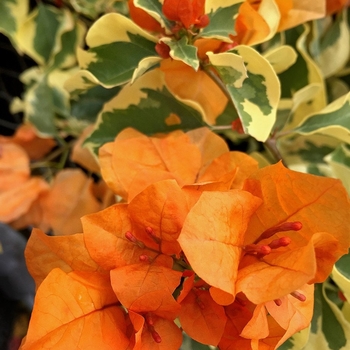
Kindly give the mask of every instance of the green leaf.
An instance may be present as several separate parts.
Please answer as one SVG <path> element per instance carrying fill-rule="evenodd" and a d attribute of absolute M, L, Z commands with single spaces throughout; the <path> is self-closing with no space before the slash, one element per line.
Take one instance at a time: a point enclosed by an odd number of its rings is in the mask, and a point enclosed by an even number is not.
<path fill-rule="evenodd" d="M 116 97 L 104 105 L 103 109 L 99 116 L 95 129 L 91 135 L 86 141 L 87 147 L 96 152 L 99 147 L 105 143 L 112 141 L 119 132 L 125 128 L 132 127 L 146 134 L 151 134 L 165 132 L 169 132 L 178 129 L 189 130 L 206 125 L 202 119 L 200 112 L 196 110 L 189 105 L 175 98 L 167 89 L 165 85 L 163 73 L 159 70 L 153 70 L 146 73 L 133 84 L 127 84 L 119 93 Z"/>
<path fill-rule="evenodd" d="M 295 91 L 300 91 L 306 86 L 311 85 L 318 86 L 318 90 L 308 102 L 306 110 L 303 106 L 294 112 L 293 121 L 293 127 L 297 126 L 306 115 L 320 110 L 326 106 L 326 93 L 324 83 L 324 79 L 318 67 L 314 61 L 309 55 L 307 46 L 310 29 L 308 26 L 304 25 L 293 28 L 284 32 L 286 43 L 294 48 L 298 54 L 296 62 L 288 69 L 280 74 L 279 73 L 279 78 L 281 85 L 281 97 L 285 99 L 294 97 Z"/>
<path fill-rule="evenodd" d="M 55 116 L 54 107 L 54 98 L 53 93 L 47 82 L 47 78 L 45 75 L 38 83 L 31 87 L 26 96 L 26 101 L 28 104 L 27 114 L 26 117 L 29 122 L 34 125 L 41 134 L 45 136 L 54 136 L 56 133 L 56 129 L 54 121 Z"/>
<path fill-rule="evenodd" d="M 310 134 L 319 133 L 331 136 L 345 142 L 350 143 L 350 93 L 334 101 L 321 111 L 310 116 L 298 127 L 294 130 L 297 132 L 303 134 Z"/>
<path fill-rule="evenodd" d="M 349 323 L 347 322 L 337 304 L 333 303 L 337 296 L 333 296 L 335 288 L 325 283 L 316 286 L 315 291 L 315 306 L 314 315 L 311 326 L 311 330 L 308 344 L 305 349 L 309 347 L 317 349 L 343 350 L 348 349 L 350 337 L 350 330 Z"/>
<path fill-rule="evenodd" d="M 36 27 L 36 33 L 33 42 L 33 46 L 36 52 L 42 57 L 46 63 L 48 62 L 55 43 L 56 34 L 59 28 L 60 24 L 60 13 L 54 8 L 50 6 L 44 5 L 41 1 L 38 5 L 38 13 L 35 19 Z"/>
<path fill-rule="evenodd" d="M 210 38 L 214 38 L 225 41 L 231 42 L 228 35 L 235 35 L 236 33 L 234 29 L 235 25 L 235 19 L 238 14 L 239 6 L 240 8 L 241 3 L 239 3 L 226 7 L 220 7 L 212 11 L 208 14 L 210 22 L 199 34 L 200 37 Z"/>
<path fill-rule="evenodd" d="M 160 57 L 146 57 L 139 62 L 138 67 L 134 70 L 131 82 L 132 83 L 138 78 L 144 74 L 151 69 L 155 68 L 155 67 L 159 66 L 159 61 L 160 63 L 161 59 Z"/>
<path fill-rule="evenodd" d="M 228 52 L 216 54 L 211 53 L 213 52 L 208 52 L 207 54 L 210 62 L 215 68 L 223 82 L 226 86 L 230 86 L 234 88 L 241 88 L 244 80 L 248 77 L 244 61 L 242 57 L 232 52 Z"/>
<path fill-rule="evenodd" d="M 63 11 L 59 30 L 58 31 L 56 37 L 55 45 L 52 50 L 50 59 L 48 63 L 51 71 L 57 68 L 62 68 L 60 69 L 68 68 L 76 64 L 77 60 L 76 55 L 77 48 L 83 44 L 83 39 L 86 31 L 85 26 L 81 21 L 77 21 L 71 13 L 67 11 Z"/>
<path fill-rule="evenodd" d="M 75 0 L 73 1 L 69 1 L 69 4 L 74 8 L 77 13 L 80 13 L 92 19 L 95 19 L 102 14 L 110 12 L 118 8 L 118 13 L 123 13 L 126 11 L 125 7 L 127 7 L 127 3 L 123 1 L 118 1 L 112 2 L 109 0 Z"/>
<path fill-rule="evenodd" d="M 85 25 L 79 20 L 72 13 L 66 9 L 58 9 L 52 6 L 46 5 L 40 2 L 38 6 L 21 26 L 16 37 L 21 51 L 25 53 L 33 59 L 40 65 L 45 67 L 48 72 L 58 68 L 66 69 L 71 67 L 76 64 L 76 51 L 78 46 L 82 44 L 85 33 Z"/>
<path fill-rule="evenodd" d="M 16 43 L 16 35 L 20 24 L 23 22 L 28 11 L 28 0 L 0 0 L 0 32 L 2 32 L 9 36 L 12 41 Z"/>
<path fill-rule="evenodd" d="M 313 55 L 323 74 L 326 78 L 333 75 L 346 65 L 350 54 L 350 46 L 349 44 L 350 40 L 349 25 L 347 19 L 347 12 L 344 8 L 344 11 L 338 13 L 335 19 L 332 23 L 329 23 L 330 18 L 326 18 L 315 21 L 313 27 L 313 39 L 310 45 L 310 50 Z"/>
<path fill-rule="evenodd" d="M 331 153 L 326 157 L 325 156 L 325 161 L 329 164 L 335 177 L 341 180 L 344 186 L 350 195 L 350 150 L 348 145 L 341 144 Z"/>
<path fill-rule="evenodd" d="M 117 87 L 109 89 L 104 88 L 101 86 L 96 86 L 92 88 L 79 95 L 73 100 L 71 102 L 71 115 L 79 120 L 86 120 L 92 123 L 96 121 L 99 112 L 102 110 L 104 103 L 108 101 L 114 97 L 119 91 L 121 87 Z"/>
<path fill-rule="evenodd" d="M 234 50 L 226 52 L 225 55 L 231 54 L 230 58 L 238 62 L 233 66 L 222 69 L 221 64 L 218 72 L 226 87 L 236 108 L 242 123 L 245 132 L 260 141 L 266 141 L 275 123 L 278 103 L 280 96 L 280 87 L 278 78 L 272 67 L 266 59 L 253 49 L 247 46 L 237 46 Z M 237 56 L 241 56 L 240 61 L 244 61 L 246 73 L 239 62 Z M 241 74 L 234 72 L 236 68 Z M 209 54 L 210 60 L 212 59 Z"/>
<path fill-rule="evenodd" d="M 335 264 L 335 266 L 340 273 L 348 280 L 349 280 L 349 295 L 350 293 L 350 253 L 348 253 L 340 258 Z"/>
<path fill-rule="evenodd" d="M 139 62 L 144 58 L 150 56 L 155 56 L 154 44 L 141 37 L 130 34 L 130 42 L 116 42 L 89 49 L 90 53 L 94 54 L 97 59 L 96 61 L 91 62 L 87 68 L 97 79 L 107 86 L 114 86 L 123 84 L 131 79 L 134 71 L 138 66 Z"/>
<path fill-rule="evenodd" d="M 197 71 L 199 67 L 199 60 L 197 56 L 197 48 L 192 45 L 188 45 L 188 39 L 185 35 L 179 40 L 174 40 L 166 38 L 160 40 L 170 47 L 170 55 L 173 59 L 182 61 L 185 64 L 190 66 Z"/>
<path fill-rule="evenodd" d="M 155 46 L 158 39 L 142 29 L 129 19 L 119 14 L 112 13 L 103 16 L 93 24 L 87 34 L 86 41 L 90 48 L 89 50 L 78 52 L 78 59 L 80 67 L 91 73 L 100 84 L 106 87 L 111 87 L 123 84 L 132 78 L 135 70 L 143 59 L 150 56 L 158 56 L 155 50 Z M 92 81 L 95 79 L 88 79 Z"/>

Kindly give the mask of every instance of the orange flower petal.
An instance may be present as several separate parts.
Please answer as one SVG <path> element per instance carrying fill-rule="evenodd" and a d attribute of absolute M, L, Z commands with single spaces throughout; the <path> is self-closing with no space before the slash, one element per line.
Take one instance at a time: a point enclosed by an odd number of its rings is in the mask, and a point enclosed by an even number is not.
<path fill-rule="evenodd" d="M 287 0 L 287 4 L 285 0 L 275 0 L 278 6 L 281 13 L 281 21 L 278 30 L 283 31 L 309 21 L 324 17 L 326 13 L 326 1 L 321 1 L 313 2 L 302 0 Z"/>
<path fill-rule="evenodd" d="M 216 158 L 206 169 L 204 173 L 200 176 L 198 180 L 199 182 L 206 181 L 220 181 L 224 178 L 225 174 L 229 173 L 234 170 L 238 169 L 232 184 L 232 188 L 242 188 L 244 181 L 253 173 L 258 170 L 258 164 L 256 160 L 246 154 L 241 152 L 234 152 L 228 152 Z"/>
<path fill-rule="evenodd" d="M 155 250 L 159 250 L 165 254 L 170 255 L 179 255 L 181 248 L 177 240 L 188 211 L 185 195 L 177 184 L 175 180 L 165 180 L 151 185 L 133 199 L 130 203 L 128 209 L 130 217 L 133 223 L 133 233 L 135 237 L 142 241 L 146 246 Z M 147 233 L 147 229 L 152 231 Z"/>
<path fill-rule="evenodd" d="M 0 193 L 0 203 L 3 203 L 0 208 L 0 221 L 6 222 L 8 223 L 18 218 L 28 212 L 32 204 L 38 197 L 42 193 L 48 191 L 49 187 L 47 183 L 43 179 L 36 177 L 34 177 L 23 183 L 18 184 L 7 191 Z"/>
<path fill-rule="evenodd" d="M 125 238 L 125 233 L 131 230 L 131 225 L 127 211 L 127 205 L 121 204 L 116 204 L 99 212 L 85 216 L 81 218 L 84 234 L 84 241 L 91 257 L 95 261 L 106 270 L 110 270 L 134 262 L 139 262 L 139 256 L 145 251 Z"/>
<path fill-rule="evenodd" d="M 306 300 L 302 302 L 290 295 L 287 296 L 282 299 L 282 303 L 279 307 L 272 301 L 265 304 L 267 310 L 270 316 L 274 318 L 280 326 L 286 330 L 285 334 L 283 336 L 276 345 L 277 348 L 280 345 L 295 333 L 309 326 L 312 318 L 314 306 L 314 286 L 306 284 L 302 288 L 298 289 L 306 296 Z"/>
<path fill-rule="evenodd" d="M 332 14 L 339 11 L 346 6 L 350 7 L 350 2 L 347 0 L 326 0 L 326 11 L 328 15 Z"/>
<path fill-rule="evenodd" d="M 260 339 L 268 337 L 269 333 L 269 330 L 267 318 L 267 312 L 264 304 L 260 304 L 255 307 L 252 317 L 249 321 L 245 326 L 240 335 L 245 338 L 250 339 Z"/>
<path fill-rule="evenodd" d="M 66 169 L 58 173 L 55 179 L 50 192 L 47 197 L 43 200 L 43 204 L 45 216 L 45 220 L 49 223 L 56 235 L 66 235 L 79 232 L 82 232 L 82 228 L 80 218 L 85 215 L 100 210 L 100 204 L 94 196 L 92 190 L 93 180 L 89 178 L 79 169 Z"/>
<path fill-rule="evenodd" d="M 135 345 L 133 350 L 177 350 L 181 347 L 182 341 L 182 332 L 172 321 L 155 316 L 153 318 L 153 325 L 154 331 L 158 334 L 160 338 L 160 342 L 158 343 L 154 340 L 151 329 L 147 325 L 145 321 L 144 317 L 134 312 L 130 311 L 130 317 L 131 321 L 135 328 L 136 334 L 136 338 Z"/>
<path fill-rule="evenodd" d="M 108 276 L 92 273 L 81 273 L 74 272 L 67 274 L 59 269 L 54 269 L 40 286 L 37 292 L 35 303 L 26 339 L 21 349 L 25 350 L 44 349 L 44 348 L 61 350 L 72 349 L 90 349 L 96 344 L 102 345 L 104 350 L 114 349 L 117 343 L 120 350 L 127 349 L 129 345 L 129 339 L 125 336 L 126 328 L 125 317 L 111 288 Z"/>
<path fill-rule="evenodd" d="M 258 9 L 254 8 L 248 1 L 242 3 L 239 9 L 239 13 L 235 23 L 235 30 L 237 34 L 232 37 L 237 44 L 253 45 L 264 40 L 270 33 L 270 29 L 264 18 L 259 14 Z"/>
<path fill-rule="evenodd" d="M 17 129 L 15 133 L 12 137 L 6 137 L 0 136 L 0 142 L 11 142 L 15 143 L 24 149 L 28 155 L 31 160 L 37 160 L 41 158 L 51 151 L 52 148 L 55 147 L 56 143 L 52 138 L 43 138 L 37 135 L 37 130 L 32 125 L 28 124 L 21 124 Z"/>
<path fill-rule="evenodd" d="M 14 187 L 25 182 L 29 178 L 30 174 L 29 163 L 29 158 L 27 154 L 23 148 L 13 143 L 0 143 L 0 193 L 5 191 L 10 190 Z"/>
<path fill-rule="evenodd" d="M 237 275 L 237 271 L 241 253 L 241 247 L 249 218 L 261 203 L 259 199 L 246 192 L 238 190 L 234 190 L 227 192 L 204 192 L 191 210 L 186 219 L 181 233 L 178 240 L 191 266 L 198 276 L 210 285 L 218 288 L 235 296 L 235 282 Z"/>
<path fill-rule="evenodd" d="M 187 183 L 193 183 L 200 167 L 200 153 L 196 146 L 191 143 L 187 135 L 180 131 L 171 133 L 163 138 L 150 138 L 132 129 L 126 129 L 119 134 L 114 142 L 113 146 L 109 143 L 101 147 L 100 152 L 100 160 L 102 176 L 106 182 L 112 189 L 116 193 L 130 200 L 149 185 L 157 181 L 168 179 L 176 179 L 180 186 Z"/>
<path fill-rule="evenodd" d="M 96 158 L 91 152 L 91 151 L 84 147 L 83 144 L 85 140 L 93 130 L 94 125 L 91 125 L 84 129 L 84 130 L 78 138 L 74 145 L 72 149 L 71 155 L 70 157 L 72 161 L 78 164 L 84 168 L 94 173 L 100 173 L 100 168 L 98 162 Z"/>
<path fill-rule="evenodd" d="M 111 280 L 112 286 L 118 298 L 123 306 L 136 312 L 141 312 L 156 311 L 158 315 L 161 311 L 167 318 L 174 319 L 179 311 L 178 305 L 172 296 L 172 294 L 177 286 L 179 285 L 182 274 L 181 272 L 172 270 L 172 258 L 164 255 L 158 257 L 153 261 L 130 265 L 111 270 Z M 155 292 L 158 294 L 156 298 Z"/>
<path fill-rule="evenodd" d="M 152 17 L 145 11 L 140 8 L 136 7 L 134 4 L 134 0 L 129 0 L 128 3 L 130 16 L 134 23 L 135 23 L 145 30 L 156 32 L 161 32 L 162 30 L 160 23 L 157 21 Z"/>
<path fill-rule="evenodd" d="M 220 341 L 219 346 L 220 350 L 234 350 L 238 349 L 243 350 L 251 350 L 251 340 L 240 337 L 241 332 L 246 324 L 250 320 L 252 316 L 252 312 L 248 308 L 243 306 L 236 302 L 235 302 L 230 305 L 225 307 L 225 311 L 227 318 L 227 320 L 223 335 Z"/>
<path fill-rule="evenodd" d="M 223 333 L 227 318 L 223 306 L 219 305 L 213 300 L 208 291 L 200 290 L 196 291 L 192 290 L 181 303 L 181 309 L 179 317 L 183 330 L 193 339 L 202 343 L 216 346 L 219 342 Z"/>
<path fill-rule="evenodd" d="M 280 298 L 294 291 L 310 281 L 315 274 L 316 266 L 314 248 L 311 240 L 306 246 L 289 250 L 282 252 L 279 251 L 273 252 L 265 257 L 263 261 L 253 257 L 243 257 L 243 264 L 246 263 L 246 266 L 239 269 L 237 281 L 237 292 L 243 292 L 249 300 L 255 304 L 259 304 Z M 249 264 L 245 262 L 245 259 L 254 260 L 256 261 Z"/>
<path fill-rule="evenodd" d="M 93 272 L 99 270 L 98 266 L 91 258 L 85 247 L 82 234 L 76 234 L 62 237 L 56 236 L 49 236 L 40 230 L 34 228 L 31 234 L 26 247 L 25 254 L 28 269 L 35 281 L 37 287 L 39 286 L 49 273 L 49 272 L 55 268 L 59 268 L 65 272 L 70 272 L 74 270 L 79 271 L 88 271 Z"/>

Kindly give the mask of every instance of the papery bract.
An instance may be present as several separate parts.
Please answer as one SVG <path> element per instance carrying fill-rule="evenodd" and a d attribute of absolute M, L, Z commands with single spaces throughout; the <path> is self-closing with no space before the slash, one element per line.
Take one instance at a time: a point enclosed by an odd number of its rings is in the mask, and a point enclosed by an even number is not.
<path fill-rule="evenodd" d="M 251 255 L 247 255 L 242 259 L 238 276 L 237 286 L 238 290 L 244 292 L 249 299 L 257 304 L 278 298 L 291 292 L 299 286 L 309 283 L 322 282 L 329 274 L 335 261 L 348 251 L 350 226 L 343 218 L 349 216 L 350 208 L 349 199 L 340 181 L 291 171 L 279 163 L 260 170 L 246 182 L 244 189 L 263 199 L 263 203 L 251 217 L 245 237 L 245 244 L 257 242 L 262 245 L 267 244 L 277 237 L 289 236 L 291 242 L 288 246 L 277 249 L 260 259 Z M 293 231 L 276 233 L 271 237 L 258 238 L 267 230 L 286 222 L 301 221 L 302 229 L 297 232 Z M 275 286 L 270 285 L 275 280 Z"/>
<path fill-rule="evenodd" d="M 50 272 L 53 268 L 58 268 L 67 273 L 73 271 L 97 272 L 101 270 L 97 264 L 92 260 L 84 244 L 83 234 L 73 234 L 65 236 L 49 236 L 40 230 L 38 229 L 33 229 L 28 241 L 25 252 L 25 255 L 28 269 L 31 275 L 34 278 L 37 288 Z"/>
<path fill-rule="evenodd" d="M 149 186 L 132 200 L 128 207 L 128 211 L 133 224 L 133 234 L 148 247 L 169 255 L 180 255 L 181 249 L 177 241 L 179 235 L 184 221 L 189 210 L 184 193 L 177 184 L 175 180 L 166 180 L 155 183 Z"/>
<path fill-rule="evenodd" d="M 80 219 L 84 215 L 98 211 L 101 206 L 93 194 L 92 189 L 93 180 L 89 178 L 79 169 L 68 169 L 60 171 L 56 176 L 50 191 L 43 200 L 42 205 L 44 208 L 44 221 L 48 222 L 56 235 L 65 235 L 82 231 Z"/>
<path fill-rule="evenodd" d="M 66 349 L 70 347 L 78 349 L 92 349 L 97 346 L 102 350 L 115 349 L 115 345 L 118 344 L 118 349 L 128 349 L 129 341 L 126 335 L 126 325 L 124 312 L 120 307 L 117 299 L 111 288 L 108 276 L 95 273 L 72 272 L 67 274 L 59 269 L 53 269 L 38 290 L 28 332 L 21 349 L 23 350 L 44 348 L 59 349 Z"/>
<path fill-rule="evenodd" d="M 237 275 L 238 267 L 241 256 L 241 247 L 244 241 L 244 236 L 250 217 L 261 203 L 261 200 L 247 192 L 238 190 L 223 192 L 203 192 L 197 203 L 193 207 L 185 220 L 183 229 L 178 240 L 191 266 L 198 276 L 210 285 L 219 289 L 231 295 L 233 300 L 236 293 L 235 282 Z M 220 304 L 220 297 L 213 296 L 216 301 Z"/>
<path fill-rule="evenodd" d="M 132 227 L 127 210 L 127 205 L 121 204 L 116 204 L 94 214 L 87 215 L 82 218 L 82 222 L 84 234 L 84 241 L 91 258 L 106 270 L 110 270 L 119 267 L 138 262 L 140 255 L 145 254 L 153 256 L 152 252 L 141 248 L 127 239 L 125 235 Z"/>
<path fill-rule="evenodd" d="M 37 131 L 32 125 L 28 124 L 21 124 L 16 130 L 13 136 L 10 137 L 0 136 L 0 143 L 14 143 L 18 145 L 24 149 L 28 156 L 32 160 L 38 160 L 44 156 L 52 150 L 57 143 L 51 138 L 43 138 L 38 136 Z"/>
<path fill-rule="evenodd" d="M 134 350 L 178 350 L 181 345 L 182 341 L 182 333 L 180 329 L 171 321 L 167 319 L 162 318 L 152 314 L 152 327 L 149 327 L 145 319 L 145 317 L 137 313 L 130 311 L 130 319 L 134 327 L 135 331 L 135 341 Z M 155 337 L 161 341 L 155 342 Z"/>
<path fill-rule="evenodd" d="M 179 306 L 171 295 L 179 284 L 182 274 L 181 272 L 172 270 L 173 260 L 170 256 L 160 255 L 150 262 L 141 262 L 137 264 L 129 265 L 111 270 L 111 280 L 112 286 L 118 298 L 126 308 L 139 313 L 144 312 L 156 312 L 156 314 L 172 320 L 176 317 L 179 311 Z"/>
<path fill-rule="evenodd" d="M 168 179 L 175 179 L 180 186 L 196 182 L 198 174 L 208 163 L 221 154 L 229 150 L 223 141 L 216 135 L 212 134 L 211 139 L 211 147 L 203 146 L 208 135 L 211 134 L 208 129 L 204 128 L 184 134 L 182 131 L 177 131 L 163 137 L 148 137 L 133 129 L 128 128 L 119 134 L 113 143 L 106 143 L 100 150 L 100 159 L 102 176 L 115 193 L 130 200 L 149 185 L 157 181 Z M 191 135 L 195 135 L 192 142 Z"/>
<path fill-rule="evenodd" d="M 177 301 L 181 303 L 181 308 L 179 318 L 182 327 L 186 333 L 192 338 L 202 343 L 206 344 L 217 345 L 221 338 L 227 320 L 223 306 L 217 304 L 212 298 L 208 290 L 198 288 L 193 284 L 194 276 L 193 276 L 185 280 L 182 291 Z"/>

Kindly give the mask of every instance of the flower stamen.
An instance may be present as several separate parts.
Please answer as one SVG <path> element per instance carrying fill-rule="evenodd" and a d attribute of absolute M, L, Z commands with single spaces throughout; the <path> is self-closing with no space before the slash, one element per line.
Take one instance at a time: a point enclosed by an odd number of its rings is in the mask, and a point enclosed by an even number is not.
<path fill-rule="evenodd" d="M 299 231 L 302 227 L 302 223 L 297 221 L 293 222 L 286 222 L 279 225 L 274 226 L 264 231 L 255 242 L 255 243 L 260 241 L 264 239 L 272 237 L 275 234 L 279 232 L 292 231 Z"/>
<path fill-rule="evenodd" d="M 137 238 L 129 231 L 128 230 L 125 234 L 125 238 L 131 242 L 135 244 L 141 248 L 141 249 L 145 248 L 145 244 L 141 241 L 137 240 Z"/>
<path fill-rule="evenodd" d="M 154 232 L 154 231 L 151 227 L 147 226 L 145 229 L 146 233 L 152 238 L 155 243 L 159 244 L 161 243 L 161 239 L 157 236 L 156 235 Z"/>
<path fill-rule="evenodd" d="M 266 256 L 267 255 L 271 253 L 271 247 L 270 247 L 267 245 L 260 245 L 254 244 L 250 244 L 243 247 L 244 251 L 248 254 L 256 255 L 260 257 Z"/>
<path fill-rule="evenodd" d="M 293 292 L 289 294 L 291 295 L 295 298 L 302 302 L 306 301 L 306 296 L 303 294 L 297 291 L 293 291 Z"/>

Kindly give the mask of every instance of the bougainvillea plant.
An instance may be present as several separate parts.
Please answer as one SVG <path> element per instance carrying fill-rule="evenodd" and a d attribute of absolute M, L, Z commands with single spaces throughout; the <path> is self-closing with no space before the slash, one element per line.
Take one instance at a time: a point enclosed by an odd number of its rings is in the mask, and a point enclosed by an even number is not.
<path fill-rule="evenodd" d="M 12 136 L 0 137 L 0 220 L 18 229 L 32 227 L 25 254 L 28 268 L 36 284 L 36 296 L 27 334 L 20 349 L 180 350 L 212 349 L 229 350 L 348 349 L 350 345 L 350 202 L 348 194 L 350 190 L 350 4 L 348 0 L 214 0 L 72 0 L 38 1 L 34 7 L 26 0 L 2 0 L 0 4 L 0 28 L 19 53 L 30 57 L 37 63 L 20 76 L 25 89 L 23 96 L 12 101 L 11 111 L 24 113 L 23 123 Z"/>

